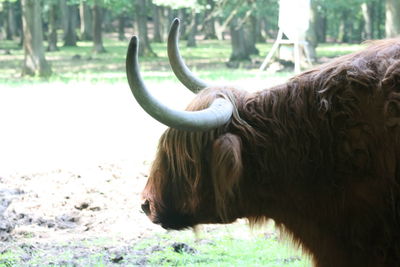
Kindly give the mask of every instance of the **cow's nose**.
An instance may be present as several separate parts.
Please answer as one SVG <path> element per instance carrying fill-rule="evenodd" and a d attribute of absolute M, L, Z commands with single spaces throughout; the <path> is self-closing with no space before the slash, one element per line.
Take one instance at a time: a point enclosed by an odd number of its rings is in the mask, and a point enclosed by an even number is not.
<path fill-rule="evenodd" d="M 151 215 L 150 214 L 150 204 L 148 200 L 145 200 L 145 201 L 141 206 L 142 209 L 147 216 Z"/>

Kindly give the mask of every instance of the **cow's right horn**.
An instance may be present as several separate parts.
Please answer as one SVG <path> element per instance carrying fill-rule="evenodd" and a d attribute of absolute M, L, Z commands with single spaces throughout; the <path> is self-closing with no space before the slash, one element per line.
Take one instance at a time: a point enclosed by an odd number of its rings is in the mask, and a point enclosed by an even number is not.
<path fill-rule="evenodd" d="M 179 33 L 179 28 L 180 20 L 177 18 L 175 18 L 171 26 L 168 36 L 168 56 L 170 63 L 170 65 L 176 76 L 188 89 L 195 93 L 197 93 L 201 90 L 208 86 L 208 84 L 198 78 L 188 69 L 183 60 L 180 54 L 178 45 Z"/>
<path fill-rule="evenodd" d="M 143 81 L 139 72 L 138 55 L 138 38 L 134 35 L 129 44 L 126 60 L 126 71 L 129 85 L 134 96 L 143 109 L 154 118 L 160 122 L 170 127 L 187 131 L 205 131 L 213 129 L 223 125 L 229 121 L 232 115 L 233 109 L 232 103 L 226 99 L 220 98 L 215 99 L 209 107 L 203 110 L 197 111 L 181 111 L 172 109 L 161 103 L 150 94 Z"/>

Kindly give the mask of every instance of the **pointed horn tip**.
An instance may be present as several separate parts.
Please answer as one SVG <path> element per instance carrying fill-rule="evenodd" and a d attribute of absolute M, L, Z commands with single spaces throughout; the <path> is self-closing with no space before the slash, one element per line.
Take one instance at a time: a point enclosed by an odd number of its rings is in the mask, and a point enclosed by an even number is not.
<path fill-rule="evenodd" d="M 171 31 L 177 31 L 175 30 L 179 29 L 180 25 L 180 20 L 179 18 L 175 18 L 172 23 L 171 28 L 170 32 Z"/>
<path fill-rule="evenodd" d="M 130 43 L 136 46 L 138 42 L 138 37 L 135 35 L 131 37 Z"/>
<path fill-rule="evenodd" d="M 180 23 L 180 19 L 178 18 L 174 18 L 173 23 L 175 26 L 176 24 L 179 25 Z"/>
<path fill-rule="evenodd" d="M 139 41 L 138 37 L 135 35 L 131 37 L 128 47 L 128 54 L 133 53 L 133 55 L 137 54 L 138 49 Z"/>

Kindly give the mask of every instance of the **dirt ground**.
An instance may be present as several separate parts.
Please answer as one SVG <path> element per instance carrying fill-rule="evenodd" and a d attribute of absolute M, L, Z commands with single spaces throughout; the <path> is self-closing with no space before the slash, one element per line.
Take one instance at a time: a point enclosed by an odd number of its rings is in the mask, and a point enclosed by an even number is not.
<path fill-rule="evenodd" d="M 133 245 L 140 240 L 163 230 L 159 227 L 150 223 L 140 209 L 140 192 L 146 180 L 146 172 L 147 164 L 143 163 L 143 171 L 126 173 L 129 168 L 115 164 L 103 164 L 96 166 L 89 170 L 77 170 L 55 169 L 47 172 L 1 177 L 0 198 L 0 237 L 2 245 L 0 249 L 0 254 L 20 248 L 24 249 L 21 256 L 25 262 L 30 263 L 32 254 L 40 252 L 45 264 L 87 266 L 91 264 L 82 264 L 82 260 L 95 252 L 103 254 L 105 263 L 118 263 L 118 258 L 140 252 L 132 250 Z M 63 262 L 54 262 L 54 256 L 66 250 L 72 250 L 77 261 Z M 92 246 L 88 247 L 87 243 L 100 239 L 105 241 L 99 246 Z M 145 262 L 130 262 L 135 265 L 141 265 Z"/>
<path fill-rule="evenodd" d="M 66 265 L 71 266 L 90 266 L 97 263 L 87 255 L 107 255 L 101 260 L 106 266 L 116 264 L 123 259 L 124 264 L 139 265 L 146 265 L 146 259 L 127 260 L 128 255 L 144 253 L 132 250 L 132 245 L 144 238 L 164 231 L 158 226 L 152 224 L 140 210 L 140 193 L 145 184 L 149 166 L 154 154 L 158 138 L 165 128 L 150 118 L 139 109 L 126 85 L 117 86 L 113 85 L 103 86 L 88 84 L 52 85 L 29 86 L 18 88 L 0 87 L 0 254 L 19 251 L 22 260 L 28 266 Z M 65 262 L 58 255 L 70 250 L 73 245 L 73 260 Z M 97 246 L 87 245 L 104 239 L 104 244 Z M 33 259 L 33 254 L 41 256 L 41 261 L 37 264 L 38 259 Z"/>

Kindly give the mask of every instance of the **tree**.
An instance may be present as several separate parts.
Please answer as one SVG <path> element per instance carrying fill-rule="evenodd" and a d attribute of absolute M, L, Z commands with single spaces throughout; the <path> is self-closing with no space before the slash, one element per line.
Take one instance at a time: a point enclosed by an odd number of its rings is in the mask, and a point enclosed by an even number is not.
<path fill-rule="evenodd" d="M 121 41 L 125 40 L 125 24 L 126 18 L 125 14 L 120 14 L 118 17 L 118 39 Z"/>
<path fill-rule="evenodd" d="M 386 33 L 386 37 L 391 38 L 400 35 L 400 1 L 398 0 L 386 0 L 386 21 L 385 25 Z"/>
<path fill-rule="evenodd" d="M 135 0 L 135 6 L 136 18 L 138 33 L 139 38 L 140 42 L 139 49 L 139 55 L 142 56 L 156 56 L 156 55 L 151 48 L 148 36 L 147 25 L 147 19 L 146 0 Z"/>
<path fill-rule="evenodd" d="M 309 28 L 306 33 L 306 39 L 307 43 L 304 48 L 311 62 L 315 62 L 317 61 L 316 48 L 318 44 L 318 7 L 316 3 L 316 1 L 311 1 L 310 13 Z"/>
<path fill-rule="evenodd" d="M 115 28 L 112 23 L 113 23 L 113 15 L 110 8 L 112 8 L 112 6 L 110 4 L 109 6 L 105 4 L 107 1 L 108 0 L 103 0 L 104 6 L 103 4 L 102 15 L 102 25 L 103 31 L 108 33 L 116 31 L 115 30 Z M 115 14 L 116 14 L 114 11 L 112 12 Z"/>
<path fill-rule="evenodd" d="M 23 75 L 37 75 L 41 77 L 47 77 L 51 75 L 51 68 L 45 58 L 44 52 L 43 41 L 43 32 L 42 28 L 40 0 L 21 0 L 22 10 L 22 18 L 23 26 L 24 42 L 23 46 L 24 48 L 24 60 L 22 72 Z"/>
<path fill-rule="evenodd" d="M 69 5 L 68 0 L 60 0 L 60 7 L 61 11 L 63 28 L 64 32 L 63 38 L 64 42 L 64 46 L 76 46 L 77 44 L 76 25 L 77 27 L 78 18 L 77 5 L 75 4 L 70 4 Z"/>
<path fill-rule="evenodd" d="M 250 55 L 258 52 L 255 47 L 255 41 L 256 39 L 254 31 L 250 29 L 252 27 L 250 18 L 255 10 L 255 3 L 250 0 L 245 1 L 243 0 L 236 0 L 238 1 L 226 2 L 226 6 L 228 13 L 226 13 L 224 25 L 229 25 L 229 27 L 231 38 L 232 51 L 227 65 L 229 67 L 239 67 L 241 61 L 250 61 Z M 247 5 L 245 4 L 247 1 Z"/>
<path fill-rule="evenodd" d="M 327 29 L 329 25 L 328 22 L 328 18 L 327 14 L 328 12 L 325 6 L 323 5 L 319 5 L 317 0 L 312 0 L 311 5 L 312 3 L 311 17 L 312 15 L 311 21 L 312 19 L 311 23 L 314 24 L 314 29 L 316 36 L 317 41 L 318 43 L 322 43 L 326 42 L 327 38 Z"/>
<path fill-rule="evenodd" d="M 318 40 L 330 39 L 331 40 L 341 42 L 356 42 L 358 43 L 362 41 L 362 34 L 365 30 L 365 25 L 361 8 L 361 4 L 366 1 L 369 2 L 374 0 L 338 0 L 334 1 L 326 0 L 313 0 L 318 9 L 316 21 L 318 25 L 323 25 L 323 29 L 317 30 Z"/>
<path fill-rule="evenodd" d="M 79 8 L 80 16 L 80 36 L 81 40 L 88 41 L 92 41 L 93 39 L 93 25 L 92 14 L 90 8 L 84 0 L 81 0 Z"/>
<path fill-rule="evenodd" d="M 4 13 L 0 8 L 0 40 L 1 40 L 5 39 L 4 32 Z M 1 4 L 0 6 L 1 8 Z"/>
<path fill-rule="evenodd" d="M 161 21 L 162 11 L 162 7 L 152 4 L 153 17 L 154 27 L 154 32 L 153 41 L 156 42 L 161 43 L 163 40 L 163 36 L 162 29 L 163 29 Z"/>
<path fill-rule="evenodd" d="M 154 27 L 160 32 L 156 34 L 161 36 L 161 39 L 165 39 L 165 36 L 169 29 L 170 24 L 174 18 L 178 16 L 182 20 L 180 28 L 181 34 L 181 39 L 187 39 L 189 34 L 193 34 L 191 26 L 195 16 L 191 16 L 192 12 L 196 11 L 197 13 L 201 9 L 202 1 L 204 0 L 153 0 L 153 3 L 158 6 L 159 12 L 159 18 L 155 18 L 156 16 L 154 15 Z M 155 41 L 159 39 L 155 37 Z M 155 12 L 153 9 L 153 15 Z"/>
<path fill-rule="evenodd" d="M 118 0 L 120 1 L 114 0 L 113 1 L 107 0 L 110 1 L 107 6 L 109 7 L 107 8 L 112 8 L 113 14 L 113 15 L 117 17 L 118 23 L 118 39 L 122 41 L 126 39 L 125 36 L 125 29 L 128 19 L 128 14 L 129 14 L 133 13 L 133 9 L 132 2 L 131 0 Z"/>
<path fill-rule="evenodd" d="M 373 24 L 375 12 L 374 6 L 374 2 L 372 1 L 367 1 L 369 2 L 364 2 L 361 4 L 361 8 L 363 16 L 364 22 L 365 22 L 364 29 L 364 39 L 372 39 L 374 35 L 374 24 Z"/>
<path fill-rule="evenodd" d="M 191 17 L 192 15 L 191 23 L 188 28 L 189 28 L 187 38 L 187 46 L 190 47 L 196 47 L 196 38 L 197 30 L 199 22 L 199 13 L 196 12 L 193 8 Z"/>
<path fill-rule="evenodd" d="M 258 55 L 259 51 L 256 47 L 257 31 L 256 33 L 257 25 L 257 20 L 254 14 L 255 9 L 253 9 L 248 11 L 249 13 L 245 21 L 243 26 L 244 28 L 244 33 L 246 49 L 249 53 L 251 55 Z"/>
<path fill-rule="evenodd" d="M 238 17 L 234 17 L 230 23 L 230 29 L 231 39 L 232 51 L 230 56 L 229 61 L 228 67 L 239 67 L 239 62 L 242 61 L 250 61 L 250 51 L 248 51 L 246 46 L 244 29 L 243 27 L 239 25 Z"/>
<path fill-rule="evenodd" d="M 15 6 L 13 2 L 5 2 L 4 4 L 4 8 L 6 12 L 6 17 L 5 21 L 6 23 L 5 27 L 6 33 L 6 39 L 8 40 L 12 40 L 15 35 L 16 37 L 17 33 L 17 29 L 15 11 Z"/>
<path fill-rule="evenodd" d="M 372 0 L 374 3 L 375 14 L 374 31 L 375 33 L 374 38 L 378 38 L 381 39 L 385 37 L 385 1 L 377 0 Z"/>
<path fill-rule="evenodd" d="M 48 21 L 49 28 L 48 31 L 49 32 L 48 37 L 48 46 L 47 51 L 55 51 L 59 50 L 57 46 L 58 37 L 57 36 L 57 2 L 52 0 L 53 1 L 49 1 Z"/>
<path fill-rule="evenodd" d="M 206 0 L 205 9 L 205 20 L 203 24 L 203 30 L 205 34 L 204 39 L 217 39 L 217 37 L 215 27 L 215 19 L 214 14 L 215 4 L 214 0 Z"/>
<path fill-rule="evenodd" d="M 94 0 L 92 9 L 93 13 L 93 44 L 94 44 L 93 48 L 93 52 L 96 53 L 102 53 L 106 52 L 106 51 L 103 45 L 102 36 L 102 28 L 103 10 L 101 6 L 101 1 L 99 0 Z"/>

